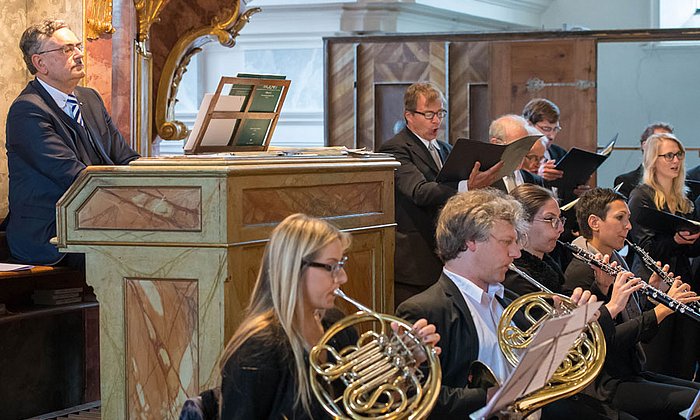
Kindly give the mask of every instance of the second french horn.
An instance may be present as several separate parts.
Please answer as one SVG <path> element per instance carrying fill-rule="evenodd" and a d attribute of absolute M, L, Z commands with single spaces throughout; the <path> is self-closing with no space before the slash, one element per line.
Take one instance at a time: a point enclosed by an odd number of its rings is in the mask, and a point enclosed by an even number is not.
<path fill-rule="evenodd" d="M 594 380 L 603 367 L 606 351 L 605 339 L 601 326 L 593 321 L 577 340 L 546 386 L 515 401 L 508 410 L 513 417 L 523 417 L 554 401 L 576 394 Z M 524 295 L 514 300 L 504 311 L 499 323 L 498 332 L 499 345 L 508 362 L 514 366 L 518 364 L 522 353 L 529 345 L 542 323 L 559 314 L 573 309 L 577 306 L 568 297 L 554 293 L 542 285 L 522 270 L 511 264 L 509 268 L 540 289 L 542 291 Z M 514 321 L 518 313 L 522 314 L 529 324 L 522 330 Z M 555 295 L 561 300 L 562 309 L 555 308 L 550 302 Z"/>

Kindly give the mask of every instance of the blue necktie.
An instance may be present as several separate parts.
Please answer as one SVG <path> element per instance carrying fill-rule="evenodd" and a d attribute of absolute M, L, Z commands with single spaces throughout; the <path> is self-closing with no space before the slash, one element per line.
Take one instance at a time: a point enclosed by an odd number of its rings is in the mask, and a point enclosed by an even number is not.
<path fill-rule="evenodd" d="M 66 101 L 70 115 L 78 124 L 83 125 L 83 121 L 78 100 L 75 96 L 71 94 L 72 95 L 68 95 L 67 101 Z"/>

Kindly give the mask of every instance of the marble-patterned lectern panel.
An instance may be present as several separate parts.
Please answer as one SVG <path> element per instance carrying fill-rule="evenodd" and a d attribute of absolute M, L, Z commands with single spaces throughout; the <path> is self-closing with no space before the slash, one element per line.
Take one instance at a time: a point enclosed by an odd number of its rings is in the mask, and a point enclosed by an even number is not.
<path fill-rule="evenodd" d="M 202 231 L 202 192 L 200 187 L 142 187 L 98 187 L 81 206 L 76 214 L 77 229 L 144 230 L 169 231 Z"/>
<path fill-rule="evenodd" d="M 319 217 L 341 217 L 380 214 L 384 211 L 382 204 L 382 190 L 383 186 L 381 182 L 359 182 L 355 183 L 319 185 L 296 187 L 251 188 L 243 190 L 243 222 L 245 226 L 278 223 L 290 214 L 299 212 Z"/>
<path fill-rule="evenodd" d="M 126 357 L 127 395 L 127 411 L 129 419 L 176 418 L 187 395 L 195 395 L 199 392 L 198 303 L 197 281 L 164 279 L 126 279 L 125 290 Z"/>

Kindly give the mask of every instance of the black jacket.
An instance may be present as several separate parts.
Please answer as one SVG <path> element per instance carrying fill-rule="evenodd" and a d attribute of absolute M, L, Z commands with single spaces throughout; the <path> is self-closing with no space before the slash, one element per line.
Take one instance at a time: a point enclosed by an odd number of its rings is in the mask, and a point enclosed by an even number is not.
<path fill-rule="evenodd" d="M 395 274 L 394 279 L 396 283 L 421 286 L 429 286 L 440 274 L 443 265 L 435 253 L 435 224 L 439 211 L 449 198 L 458 192 L 456 183 L 439 183 L 435 181 L 439 171 L 430 153 L 423 143 L 408 128 L 404 129 L 380 147 L 379 152 L 392 154 L 402 165 L 395 172 L 395 196 L 396 242 L 394 270 Z M 452 149 L 451 145 L 439 141 L 442 161 L 444 162 Z"/>

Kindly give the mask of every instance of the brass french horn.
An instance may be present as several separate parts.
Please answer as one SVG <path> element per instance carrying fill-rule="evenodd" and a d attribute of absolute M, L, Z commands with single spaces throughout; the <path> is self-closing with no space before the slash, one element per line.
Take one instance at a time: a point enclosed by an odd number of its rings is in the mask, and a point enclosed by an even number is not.
<path fill-rule="evenodd" d="M 605 363 L 606 345 L 601 325 L 593 321 L 577 340 L 546 386 L 515 401 L 508 409 L 513 417 L 523 417 L 554 401 L 571 396 L 579 392 L 596 378 Z M 509 363 L 514 366 L 518 364 L 522 353 L 530 344 L 535 334 L 543 322 L 563 312 L 572 310 L 577 306 L 570 298 L 553 292 L 542 285 L 522 270 L 511 264 L 509 268 L 540 289 L 542 291 L 524 295 L 516 299 L 505 309 L 499 322 L 498 333 L 499 346 Z M 530 325 L 524 331 L 517 327 L 513 321 L 516 313 L 521 312 Z M 555 308 L 550 302 L 555 295 L 561 300 L 562 309 Z"/>
<path fill-rule="evenodd" d="M 358 312 L 342 319 L 330 327 L 309 354 L 311 387 L 314 394 L 328 413 L 336 418 L 389 420 L 410 419 L 421 419 L 428 416 L 437 399 L 441 382 L 441 370 L 438 356 L 431 345 L 426 345 L 412 330 L 412 325 L 397 317 L 375 312 L 346 295 L 338 288 L 335 294 L 358 308 Z M 337 336 L 350 328 L 354 332 L 366 330 L 354 344 L 338 350 L 331 344 Z M 414 355 L 416 351 L 422 351 L 427 359 L 427 371 L 419 370 Z M 392 321 L 398 324 L 398 333 L 391 328 Z M 367 330 L 368 323 L 372 329 Z"/>

